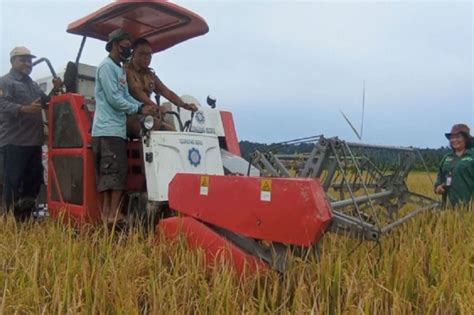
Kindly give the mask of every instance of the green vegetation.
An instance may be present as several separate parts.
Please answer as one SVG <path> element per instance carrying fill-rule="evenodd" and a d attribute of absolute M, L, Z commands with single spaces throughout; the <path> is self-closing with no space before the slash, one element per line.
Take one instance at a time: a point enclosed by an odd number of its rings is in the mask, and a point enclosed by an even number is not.
<path fill-rule="evenodd" d="M 243 158 L 249 161 L 251 153 L 257 150 L 264 151 L 271 151 L 275 153 L 286 154 L 299 154 L 308 153 L 312 151 L 315 145 L 311 143 L 293 144 L 265 144 L 246 141 L 241 141 L 239 142 Z M 439 164 L 444 155 L 448 153 L 451 149 L 447 147 L 442 147 L 437 149 L 423 148 L 418 149 L 422 156 L 426 164 L 428 171 L 435 172 L 438 170 Z M 423 163 L 418 159 L 415 164 L 413 170 L 425 171 Z"/>

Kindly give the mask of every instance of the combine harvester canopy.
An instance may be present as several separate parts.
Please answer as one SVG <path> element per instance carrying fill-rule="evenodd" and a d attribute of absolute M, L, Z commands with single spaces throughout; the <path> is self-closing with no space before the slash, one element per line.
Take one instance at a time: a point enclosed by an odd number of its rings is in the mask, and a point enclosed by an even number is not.
<path fill-rule="evenodd" d="M 204 19 L 198 15 L 186 9 L 168 1 L 156 0 L 154 1 L 120 0 L 110 4 L 91 14 L 72 23 L 68 27 L 67 32 L 97 39 L 104 41 L 108 41 L 108 34 L 118 28 L 122 28 L 126 30 L 136 38 L 143 37 L 149 41 L 154 53 L 162 51 L 187 40 L 207 33 L 209 30 L 208 26 Z"/>
<path fill-rule="evenodd" d="M 204 249 L 208 263 L 212 263 L 223 257 L 240 272 L 269 266 L 281 272 L 285 272 L 288 253 L 295 247 L 313 248 L 327 231 L 333 231 L 370 240 L 379 240 L 380 236 L 419 212 L 437 206 L 433 200 L 409 191 L 406 180 L 417 154 L 413 149 L 380 147 L 347 143 L 336 138 L 315 137 L 296 141 L 314 144 L 313 152 L 308 155 L 278 155 L 276 151 L 254 152 L 251 163 L 242 158 L 231 113 L 215 109 L 215 100 L 208 98 L 209 107 L 201 107 L 194 115 L 167 104 L 176 132 L 154 131 L 144 125 L 141 137 L 128 139 L 128 171 L 127 212 L 130 217 L 146 218 L 151 223 L 158 216 L 157 234 L 171 241 L 182 236 L 190 247 Z M 95 104 L 92 92 L 95 81 L 92 67 L 78 64 L 87 36 L 105 41 L 109 33 L 118 28 L 124 28 L 136 38 L 143 37 L 149 41 L 154 52 L 162 51 L 188 39 L 208 33 L 208 26 L 200 16 L 168 1 L 128 1 L 114 2 L 69 25 L 67 31 L 84 37 L 75 62 L 69 62 L 65 75 L 66 93 L 52 98 L 49 108 L 48 171 L 48 207 L 53 217 L 58 218 L 61 212 L 78 222 L 96 222 L 100 220 L 99 202 L 95 187 L 94 163 L 91 147 L 91 130 Z M 416 209 L 409 207 L 414 202 L 421 206 Z"/>

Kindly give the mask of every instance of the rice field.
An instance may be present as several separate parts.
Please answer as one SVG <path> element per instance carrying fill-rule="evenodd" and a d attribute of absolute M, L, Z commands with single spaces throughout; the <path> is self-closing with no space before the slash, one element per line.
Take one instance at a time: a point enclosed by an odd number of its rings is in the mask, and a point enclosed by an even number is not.
<path fill-rule="evenodd" d="M 240 278 L 223 264 L 210 268 L 204 266 L 201 252 L 190 251 L 181 243 L 156 243 L 153 236 L 135 230 L 124 233 L 112 233 L 99 226 L 88 226 L 77 230 L 50 220 L 39 223 L 18 224 L 9 216 L 2 218 L 0 233 L 0 314 L 474 314 L 474 215 L 473 211 L 455 210 L 451 211 L 423 213 L 385 237 L 381 244 L 363 243 L 342 236 L 327 234 L 321 243 L 321 256 L 319 260 L 312 256 L 305 259 L 291 257 L 288 272 L 283 275 L 263 270 Z M 410 185 L 421 192 L 431 193 L 431 184 L 423 174 L 416 174 L 410 178 Z"/>

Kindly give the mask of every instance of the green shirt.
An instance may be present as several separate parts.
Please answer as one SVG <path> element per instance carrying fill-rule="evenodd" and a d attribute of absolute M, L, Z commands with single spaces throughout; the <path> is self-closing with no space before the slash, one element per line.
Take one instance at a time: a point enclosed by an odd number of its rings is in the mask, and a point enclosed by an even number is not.
<path fill-rule="evenodd" d="M 461 203 L 465 204 L 474 201 L 474 151 L 470 149 L 464 152 L 462 156 L 457 156 L 454 152 L 450 153 L 443 157 L 439 167 L 439 170 L 435 185 L 436 186 L 443 184 L 446 184 L 446 192 L 444 197 L 443 195 L 444 204 L 448 203 L 455 206 Z M 449 177 L 451 177 L 451 184 L 449 185 Z"/>

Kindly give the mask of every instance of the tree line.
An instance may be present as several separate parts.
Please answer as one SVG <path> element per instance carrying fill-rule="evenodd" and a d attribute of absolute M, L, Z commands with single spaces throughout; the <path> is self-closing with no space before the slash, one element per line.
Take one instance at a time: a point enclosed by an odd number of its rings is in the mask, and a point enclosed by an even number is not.
<path fill-rule="evenodd" d="M 314 143 L 290 144 L 267 144 L 248 141 L 239 141 L 242 157 L 249 161 L 250 159 L 250 155 L 257 150 L 265 152 L 270 151 L 274 153 L 285 154 L 299 154 L 310 153 L 314 147 Z M 416 148 L 421 154 L 428 170 L 433 172 L 437 171 L 440 162 L 444 155 L 445 155 L 452 150 L 448 147 L 441 147 L 439 148 Z M 421 159 L 418 158 L 414 166 L 414 170 L 424 171 L 425 167 Z"/>

